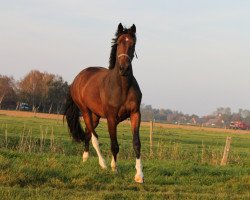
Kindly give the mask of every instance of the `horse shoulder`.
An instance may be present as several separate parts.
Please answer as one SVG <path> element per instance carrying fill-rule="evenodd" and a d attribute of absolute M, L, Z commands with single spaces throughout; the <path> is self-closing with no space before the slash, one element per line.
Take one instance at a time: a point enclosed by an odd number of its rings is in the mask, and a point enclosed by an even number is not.
<path fill-rule="evenodd" d="M 139 86 L 135 78 L 133 78 L 133 81 L 128 93 L 128 97 L 126 103 L 126 109 L 130 111 L 130 113 L 138 112 L 140 110 L 140 106 L 142 97 L 142 94 Z"/>

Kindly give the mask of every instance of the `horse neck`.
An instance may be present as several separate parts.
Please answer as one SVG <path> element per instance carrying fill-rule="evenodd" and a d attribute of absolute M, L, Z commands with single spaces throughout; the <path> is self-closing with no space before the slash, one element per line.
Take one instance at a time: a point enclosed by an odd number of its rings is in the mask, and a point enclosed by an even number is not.
<path fill-rule="evenodd" d="M 130 72 L 129 76 L 121 76 L 119 73 L 119 66 L 116 61 L 116 63 L 115 66 L 111 73 L 111 77 L 112 83 L 113 81 L 115 85 L 116 84 L 121 87 L 122 92 L 125 92 L 126 93 L 132 84 L 133 77 L 132 64 L 131 67 L 131 74 Z"/>

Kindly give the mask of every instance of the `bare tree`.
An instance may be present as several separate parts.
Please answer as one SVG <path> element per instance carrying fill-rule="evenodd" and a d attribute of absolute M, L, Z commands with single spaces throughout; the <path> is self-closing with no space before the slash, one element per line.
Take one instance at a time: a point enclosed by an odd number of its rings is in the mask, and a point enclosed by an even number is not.
<path fill-rule="evenodd" d="M 54 79 L 55 75 L 51 74 L 45 72 L 43 73 L 37 70 L 33 70 L 27 74 L 19 83 L 18 86 L 20 94 L 21 100 L 28 103 L 33 106 L 33 111 L 34 111 L 40 107 L 44 107 L 47 97 L 49 89 L 49 83 Z"/>
<path fill-rule="evenodd" d="M 32 106 L 34 111 L 38 110 L 44 112 L 61 112 L 62 107 L 68 91 L 68 86 L 67 82 L 64 82 L 62 77 L 52 74 L 46 72 L 42 72 L 35 70 L 33 70 L 26 75 L 18 84 L 21 101 L 25 102 Z"/>
<path fill-rule="evenodd" d="M 56 76 L 50 84 L 49 86 L 48 97 L 48 102 L 50 105 L 49 113 L 52 112 L 61 113 L 67 96 L 68 90 L 69 87 L 67 82 L 64 81 L 62 77 L 58 76 Z"/>
<path fill-rule="evenodd" d="M 17 96 L 15 90 L 15 83 L 13 77 L 3 76 L 5 75 L 0 75 L 0 108 L 4 107 L 7 108 L 15 108 L 17 99 Z"/>

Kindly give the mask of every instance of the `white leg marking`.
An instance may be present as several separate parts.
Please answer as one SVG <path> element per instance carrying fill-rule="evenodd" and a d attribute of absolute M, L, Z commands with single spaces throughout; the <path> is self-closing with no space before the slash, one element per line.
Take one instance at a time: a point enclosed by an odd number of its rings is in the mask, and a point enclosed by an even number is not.
<path fill-rule="evenodd" d="M 101 167 L 101 168 L 106 169 L 107 167 L 104 159 L 101 154 L 101 151 L 100 151 L 98 139 L 92 134 L 92 144 L 96 151 L 99 158 L 99 163 Z"/>
<path fill-rule="evenodd" d="M 117 173 L 117 167 L 114 157 L 112 156 L 111 166 L 112 170 L 112 171 Z"/>
<path fill-rule="evenodd" d="M 87 161 L 89 156 L 89 152 L 85 152 L 84 150 L 83 157 L 83 162 Z"/>
<path fill-rule="evenodd" d="M 136 170 L 135 181 L 139 183 L 143 183 L 144 181 L 144 176 L 142 170 L 142 165 L 140 157 L 139 159 L 136 159 L 136 167 L 135 165 Z"/>

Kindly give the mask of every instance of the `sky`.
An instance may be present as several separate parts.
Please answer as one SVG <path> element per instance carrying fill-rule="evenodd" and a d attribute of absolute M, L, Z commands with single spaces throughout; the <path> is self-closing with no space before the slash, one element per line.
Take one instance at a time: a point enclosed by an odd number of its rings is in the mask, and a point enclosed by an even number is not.
<path fill-rule="evenodd" d="M 166 0 L 151 1 L 133 0 L 120 1 L 110 0 L 103 1 L 93 0 L 89 1 L 81 0 L 0 0 L 0 74 L 12 76 L 17 80 L 21 79 L 31 70 L 35 69 L 60 75 L 70 83 L 81 70 L 89 66 L 100 66 L 107 67 L 111 48 L 111 41 L 120 22 L 128 28 L 134 23 L 137 28 L 137 39 L 136 52 L 139 58 L 133 60 L 133 71 L 143 93 L 143 103 L 151 105 L 155 108 L 162 108 L 181 111 L 185 113 L 203 115 L 210 114 L 219 107 L 230 107 L 235 113 L 240 108 L 250 110 L 250 1 L 246 0 L 237 1 L 231 0 L 211 0 L 207 1 L 191 0 L 178 0 L 174 1 Z"/>

